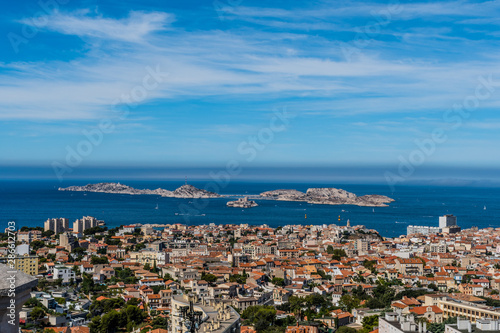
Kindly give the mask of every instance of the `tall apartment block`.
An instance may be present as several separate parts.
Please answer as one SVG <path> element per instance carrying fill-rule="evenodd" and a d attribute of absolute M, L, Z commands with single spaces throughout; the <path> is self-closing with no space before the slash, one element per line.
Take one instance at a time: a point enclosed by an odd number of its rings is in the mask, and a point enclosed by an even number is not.
<path fill-rule="evenodd" d="M 73 232 L 79 233 L 83 233 L 84 230 L 90 228 L 97 227 L 101 221 L 99 221 L 95 218 L 90 216 L 86 216 L 81 219 L 77 219 L 73 224 Z"/>
<path fill-rule="evenodd" d="M 456 216 L 452 215 L 445 215 L 439 217 L 439 228 L 441 228 L 452 227 L 457 226 L 457 220 Z"/>
<path fill-rule="evenodd" d="M 57 234 L 58 233 L 64 232 L 69 230 L 69 222 L 67 218 L 54 218 L 50 219 L 50 217 L 44 224 L 44 231 L 48 231 L 49 230 L 53 231 Z"/>

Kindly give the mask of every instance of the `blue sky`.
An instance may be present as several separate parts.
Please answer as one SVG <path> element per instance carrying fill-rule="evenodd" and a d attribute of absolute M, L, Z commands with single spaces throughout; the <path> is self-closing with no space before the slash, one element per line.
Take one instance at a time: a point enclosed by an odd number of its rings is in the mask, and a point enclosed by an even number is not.
<path fill-rule="evenodd" d="M 415 141 L 432 140 L 433 130 L 445 135 L 416 167 L 446 166 L 494 169 L 500 163 L 500 69 L 500 2 L 441 1 L 423 2 L 371 1 L 259 1 L 241 0 L 199 1 L 58 1 L 56 6 L 42 6 L 36 1 L 16 1 L 3 6 L 0 25 L 0 152 L 3 166 L 51 166 L 56 162 L 67 166 L 68 150 L 77 150 L 87 139 L 83 131 L 94 132 L 102 121 L 109 121 L 113 126 L 72 169 L 96 166 L 184 166 L 199 167 L 222 166 L 233 159 L 251 166 L 397 166 L 420 149 Z M 283 127 L 260 143 L 253 159 L 243 153 L 253 137 L 268 134 L 274 117 L 285 109 L 291 116 Z M 161 73 L 159 82 L 148 76 L 152 70 Z M 126 100 L 133 94 L 140 97 L 134 103 Z"/>

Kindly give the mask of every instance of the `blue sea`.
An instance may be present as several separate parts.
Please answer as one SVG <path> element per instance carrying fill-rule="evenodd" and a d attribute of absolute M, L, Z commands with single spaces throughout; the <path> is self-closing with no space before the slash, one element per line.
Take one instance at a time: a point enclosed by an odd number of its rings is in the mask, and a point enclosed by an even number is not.
<path fill-rule="evenodd" d="M 361 225 L 378 230 L 384 237 L 396 237 L 406 233 L 407 225 L 418 225 L 437 226 L 439 216 L 446 214 L 456 214 L 458 223 L 462 228 L 477 227 L 500 227 L 500 188 L 457 187 L 431 186 L 400 186 L 395 188 L 394 192 L 386 185 L 356 185 L 328 183 L 305 183 L 231 182 L 219 190 L 219 194 L 248 195 L 255 195 L 265 191 L 277 189 L 294 189 L 305 191 L 310 187 L 333 187 L 342 188 L 358 195 L 375 194 L 386 195 L 396 200 L 387 207 L 361 207 L 346 205 L 314 205 L 301 202 L 288 202 L 265 200 L 257 200 L 258 207 L 247 209 L 226 207 L 227 198 L 215 199 L 182 199 L 145 195 L 129 195 L 57 191 L 58 187 L 96 183 L 96 181 L 77 181 L 60 182 L 54 181 L 0 181 L 0 227 L 4 228 L 8 221 L 15 221 L 18 228 L 25 227 L 43 226 L 43 222 L 48 218 L 63 217 L 69 218 L 71 223 L 76 219 L 89 215 L 105 221 L 108 227 L 134 223 L 154 223 L 165 224 L 180 223 L 194 225 L 214 223 L 219 224 L 237 224 L 246 223 L 254 225 L 266 224 L 273 227 L 291 224 L 332 224 L 345 225 L 349 218 L 351 225 Z M 137 188 L 161 188 L 173 190 L 184 182 L 164 181 L 132 181 L 128 180 L 121 183 Z M 201 181 L 188 183 L 203 189 L 208 182 Z"/>

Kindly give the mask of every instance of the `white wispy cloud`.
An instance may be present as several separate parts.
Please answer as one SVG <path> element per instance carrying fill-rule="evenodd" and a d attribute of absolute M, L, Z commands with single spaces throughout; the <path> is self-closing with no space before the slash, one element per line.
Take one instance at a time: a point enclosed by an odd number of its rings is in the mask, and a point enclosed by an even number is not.
<path fill-rule="evenodd" d="M 52 13 L 42 18 L 48 23 L 42 28 L 68 35 L 116 40 L 132 42 L 142 42 L 146 36 L 154 32 L 165 30 L 174 20 L 174 15 L 162 12 L 148 12 L 131 11 L 128 17 L 117 19 L 111 18 L 107 18 L 101 15 L 93 13 L 89 10 L 80 10 L 69 15 L 58 11 Z M 19 22 L 29 25 L 34 25 L 33 19 L 23 19 Z"/>
<path fill-rule="evenodd" d="M 28 63 L 5 63 L 0 65 L 0 119 L 94 119 L 106 116 L 117 99 L 143 84 L 147 66 L 154 68 L 158 66 L 169 75 L 158 87 L 149 91 L 143 102 L 210 96 L 215 98 L 272 100 L 278 98 L 300 98 L 289 103 L 297 109 L 310 114 L 333 114 L 343 116 L 367 113 L 420 112 L 445 108 L 473 93 L 479 75 L 495 73 L 498 58 L 479 47 L 475 49 L 478 58 L 449 60 L 444 56 L 431 54 L 444 42 L 433 40 L 436 36 L 447 36 L 451 29 L 445 27 L 410 27 L 404 32 L 393 33 L 399 39 L 379 41 L 372 40 L 349 60 L 342 57 L 341 43 L 333 37 L 286 31 L 269 32 L 248 28 L 240 29 L 187 31 L 171 25 L 174 19 L 173 14 L 157 12 L 132 12 L 125 18 L 111 18 L 85 10 L 71 13 L 55 12 L 50 17 L 46 30 L 82 37 L 90 46 L 90 51 L 82 51 L 81 57 L 67 61 L 44 61 Z M 386 4 L 365 4 L 359 8 L 353 5 L 330 9 L 309 11 L 272 9 L 263 10 L 247 7 L 235 7 L 235 17 L 281 18 L 299 23 L 330 15 L 347 16 L 385 8 Z M 456 9 L 448 3 L 403 5 L 414 15 L 439 15 L 440 10 L 452 14 Z M 427 47 L 430 53 L 400 56 L 400 51 L 415 44 Z M 478 6 L 463 1 L 458 3 L 478 15 L 486 15 L 485 10 Z M 451 37 L 444 48 L 449 48 L 455 42 L 473 45 L 478 42 L 465 39 L 457 41 Z M 484 104 L 491 105 L 500 101 L 495 95 Z M 97 50 L 93 41 L 104 41 Z M 107 48 L 106 41 L 115 41 L 112 47 Z M 485 5 L 494 8 L 493 2 Z"/>

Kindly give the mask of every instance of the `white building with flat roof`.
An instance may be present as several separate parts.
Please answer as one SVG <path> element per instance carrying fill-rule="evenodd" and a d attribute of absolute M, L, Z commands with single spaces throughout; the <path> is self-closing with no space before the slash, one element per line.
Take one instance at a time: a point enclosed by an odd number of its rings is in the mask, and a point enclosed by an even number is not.
<path fill-rule="evenodd" d="M 456 216 L 449 214 L 442 216 L 439 217 L 439 227 L 441 228 L 457 226 L 457 220 Z"/>

